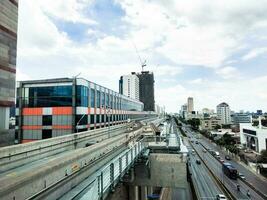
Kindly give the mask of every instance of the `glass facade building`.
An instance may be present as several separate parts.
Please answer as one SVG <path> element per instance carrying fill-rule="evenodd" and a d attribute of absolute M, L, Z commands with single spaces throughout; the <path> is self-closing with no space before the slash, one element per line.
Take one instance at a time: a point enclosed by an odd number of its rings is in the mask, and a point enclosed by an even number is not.
<path fill-rule="evenodd" d="M 127 119 L 141 118 L 142 116 L 146 115 L 143 111 L 143 103 L 137 100 L 132 99 L 104 87 L 81 78 L 73 79 L 64 78 L 62 79 L 55 79 L 31 81 L 25 81 L 19 82 L 17 90 L 16 127 L 16 136 L 20 142 L 26 142 L 69 134 L 79 131 L 84 131 L 98 128 L 127 122 Z"/>
<path fill-rule="evenodd" d="M 15 90 L 16 68 L 16 62 L 17 40 L 17 34 L 18 12 L 18 0 L 1 0 L 0 3 L 0 133 L 5 132 L 9 129 L 10 106 L 11 107 L 15 105 Z"/>

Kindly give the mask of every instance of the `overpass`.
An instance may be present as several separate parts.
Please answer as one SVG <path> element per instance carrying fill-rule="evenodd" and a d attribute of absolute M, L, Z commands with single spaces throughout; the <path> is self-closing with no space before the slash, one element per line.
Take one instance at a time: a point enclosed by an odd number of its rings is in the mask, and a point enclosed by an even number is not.
<path fill-rule="evenodd" d="M 143 124 L 148 123 L 152 119 L 147 119 L 138 124 L 128 124 L 113 126 L 108 134 L 108 129 L 106 128 L 83 132 L 70 135 L 53 138 L 36 142 L 7 147 L 0 149 L 0 182 L 1 186 L 0 191 L 0 199 L 10 199 L 14 200 L 23 199 L 57 199 L 77 185 L 86 179 L 92 179 L 95 187 L 97 186 L 98 190 L 95 199 L 104 198 L 108 191 L 115 186 L 119 179 L 126 172 L 143 149 L 144 145 L 140 139 Z M 160 123 L 160 119 L 153 119 L 156 123 Z"/>

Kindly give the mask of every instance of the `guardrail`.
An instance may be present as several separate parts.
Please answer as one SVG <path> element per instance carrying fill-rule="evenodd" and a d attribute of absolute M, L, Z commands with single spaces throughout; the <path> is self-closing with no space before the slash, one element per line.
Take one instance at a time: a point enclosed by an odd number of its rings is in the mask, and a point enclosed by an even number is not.
<path fill-rule="evenodd" d="M 80 197 L 85 194 L 90 197 L 90 200 L 104 199 L 104 197 L 108 195 L 109 192 L 114 190 L 114 188 L 121 178 L 129 169 L 133 164 L 136 159 L 145 147 L 142 141 L 142 139 L 134 144 L 131 148 L 126 150 L 122 153 L 113 159 L 103 167 L 99 170 L 87 178 L 88 182 L 85 186 L 82 187 L 80 191 L 77 192 L 67 199 L 75 199 L 79 196 Z M 47 198 L 50 192 L 47 190 L 51 188 L 47 188 L 28 198 L 27 200 Z M 68 178 L 75 178 L 79 172 L 78 170 L 76 173 L 71 174 Z M 65 180 L 61 180 L 53 185 L 51 187 L 57 187 L 55 186 Z M 91 166 L 86 166 L 89 167 Z M 70 181 L 72 180 L 67 180 Z"/>
<path fill-rule="evenodd" d="M 109 129 L 98 129 L 90 132 L 84 132 L 56 138 L 53 138 L 52 139 L 52 144 L 48 140 L 45 146 L 44 144 L 42 143 L 46 141 L 40 141 L 41 144 L 39 146 L 39 141 L 34 144 L 20 144 L 23 146 L 18 145 L 14 146 L 13 153 L 8 156 L 4 156 L 0 157 L 0 173 L 17 167 L 22 165 L 26 163 L 32 162 L 43 158 L 59 154 L 68 150 L 73 150 L 79 148 L 85 147 L 87 143 L 91 140 L 95 140 L 96 143 L 104 139 L 105 135 L 107 138 L 108 136 Z M 114 132 L 126 129 L 127 125 L 121 125 L 114 127 L 109 131 L 113 132 L 113 136 L 120 134 L 120 132 L 116 134 Z M 6 149 L 2 150 L 2 151 L 6 152 Z M 55 143 L 53 139 L 57 140 Z M 1 148 L 0 150 L 0 155 L 1 155 Z M 29 145 L 30 147 L 26 146 Z"/>

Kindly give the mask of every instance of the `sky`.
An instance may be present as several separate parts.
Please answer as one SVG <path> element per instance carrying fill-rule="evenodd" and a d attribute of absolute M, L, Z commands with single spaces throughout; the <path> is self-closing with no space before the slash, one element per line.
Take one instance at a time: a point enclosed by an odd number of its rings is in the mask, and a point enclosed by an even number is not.
<path fill-rule="evenodd" d="M 141 65 L 135 47 L 136 46 L 142 61 L 146 60 L 147 64 L 145 70 L 153 71 L 155 78 L 155 100 L 158 105 L 165 106 L 168 112 L 178 112 L 189 96 L 194 97 L 195 110 L 206 108 L 215 109 L 220 102 L 227 102 L 232 110 L 256 111 L 258 109 L 267 110 L 267 0 L 226 0 L 222 1 L 202 0 L 106 0 L 20 0 L 19 7 L 18 41 L 17 64 L 17 80 L 45 79 L 49 78 L 72 77 L 80 73 L 82 77 L 111 89 L 118 91 L 119 76 L 128 74 L 133 71 L 141 71 Z"/>

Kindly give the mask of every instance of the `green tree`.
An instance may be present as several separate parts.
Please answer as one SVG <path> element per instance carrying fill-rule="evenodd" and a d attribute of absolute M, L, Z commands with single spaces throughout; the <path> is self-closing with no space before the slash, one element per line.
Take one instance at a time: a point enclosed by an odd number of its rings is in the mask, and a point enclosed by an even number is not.
<path fill-rule="evenodd" d="M 196 118 L 191 118 L 193 119 L 188 120 L 188 124 L 190 124 L 191 125 L 193 129 L 198 130 L 199 128 L 200 123 L 200 119 Z"/>

